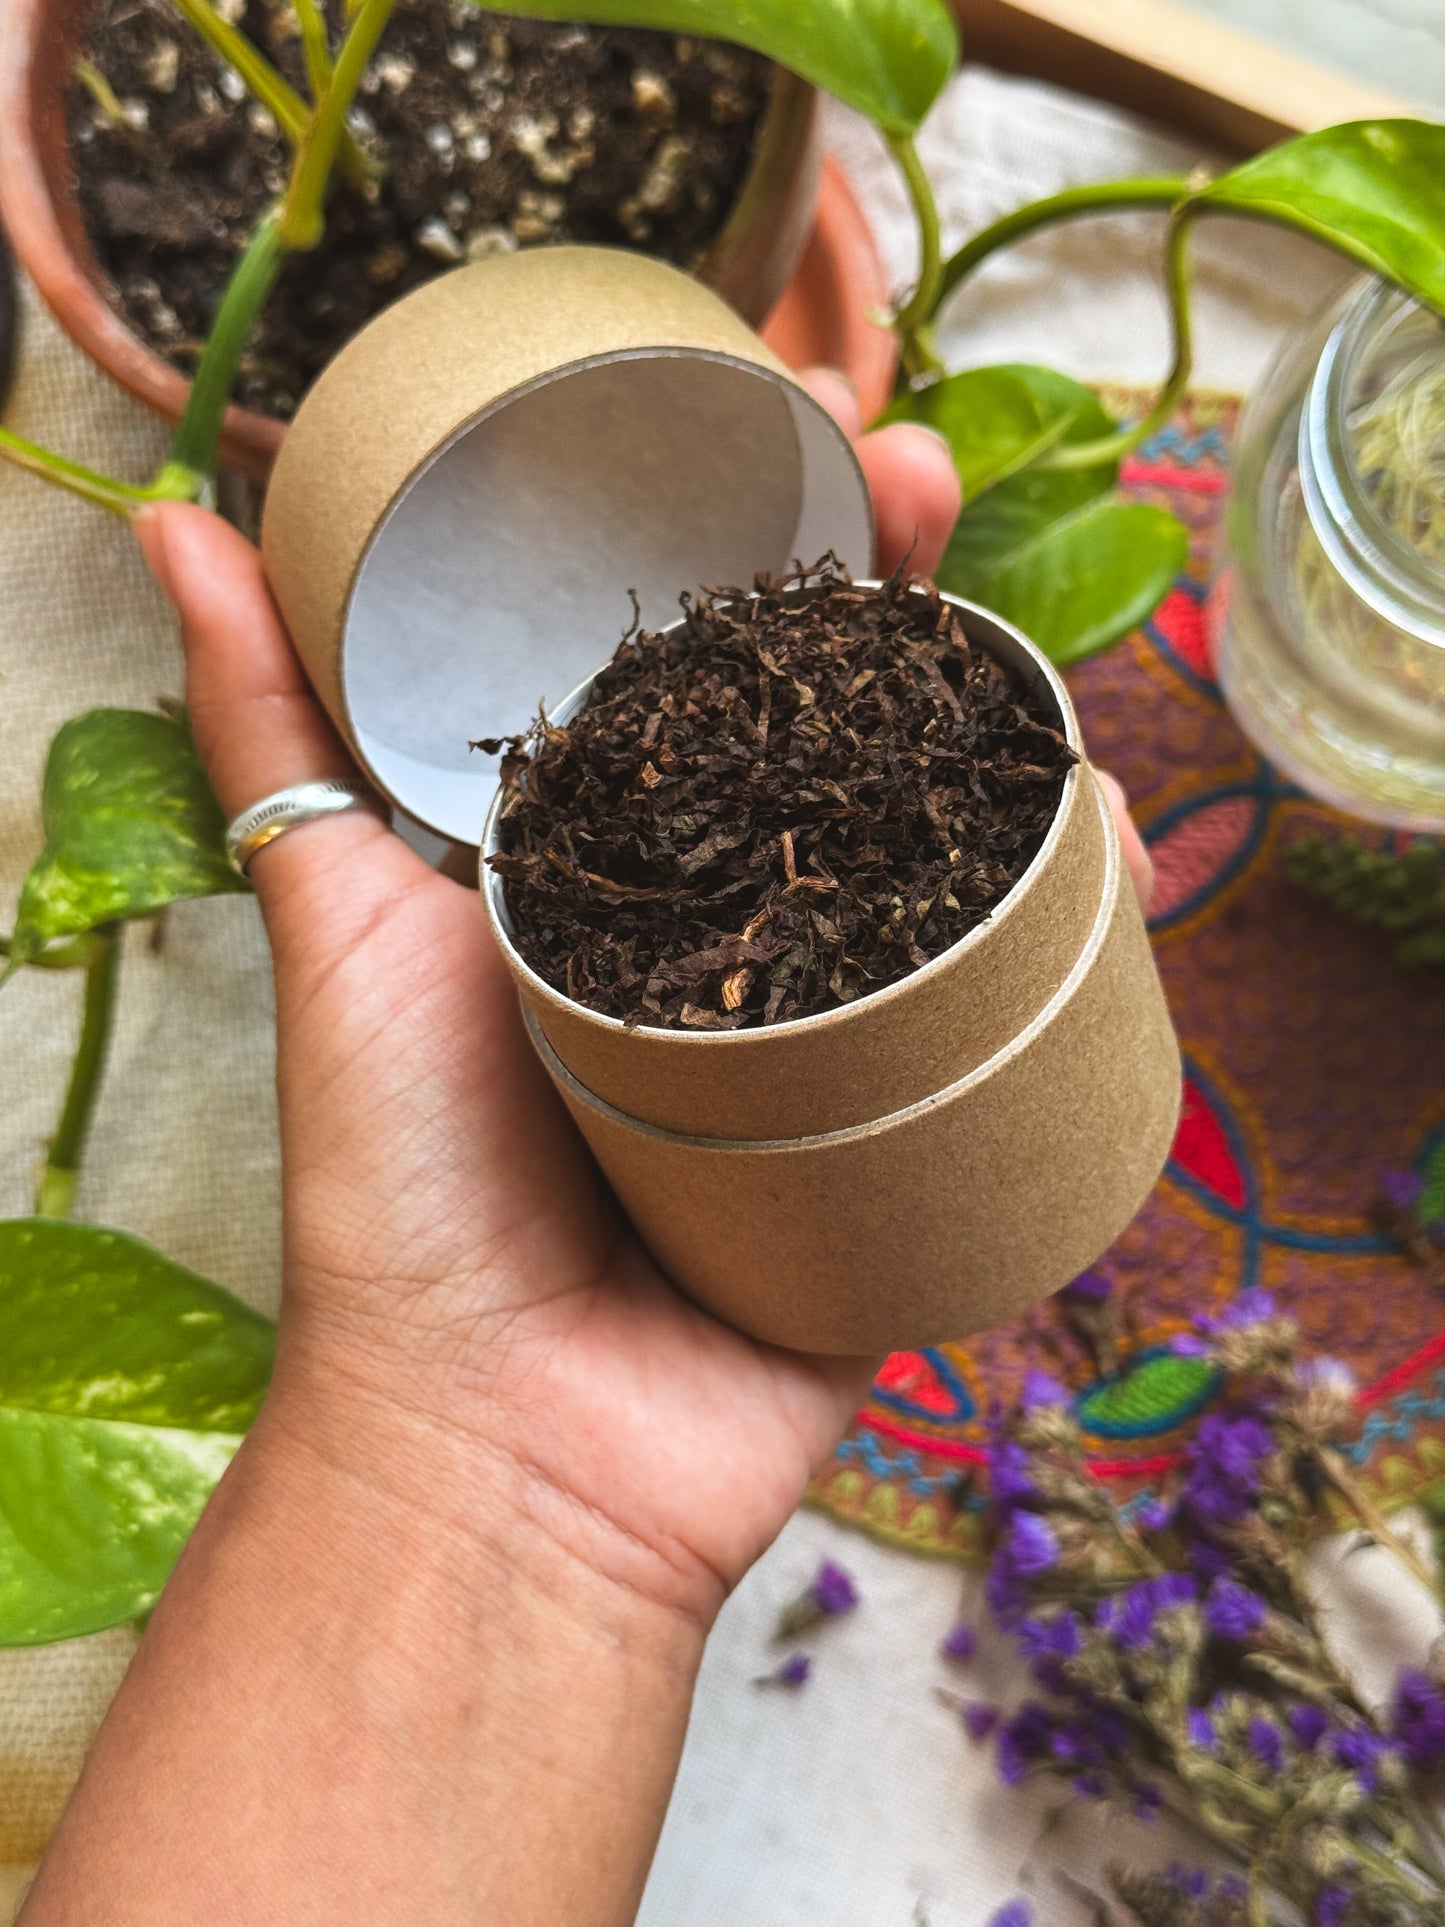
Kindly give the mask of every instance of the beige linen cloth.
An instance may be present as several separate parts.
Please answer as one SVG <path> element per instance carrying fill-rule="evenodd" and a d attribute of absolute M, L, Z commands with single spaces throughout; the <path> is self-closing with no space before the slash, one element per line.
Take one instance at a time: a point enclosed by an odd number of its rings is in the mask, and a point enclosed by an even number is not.
<path fill-rule="evenodd" d="M 640 1917 L 653 1927 L 979 1927 L 1014 1893 L 1033 1891 L 1043 1924 L 1088 1919 L 1049 1869 L 1091 1879 L 1110 1856 L 1166 1861 L 1189 1843 L 1079 1810 L 1035 1853 L 1051 1795 L 1003 1791 L 933 1689 L 951 1681 L 935 1650 L 960 1605 L 982 1624 L 975 1579 L 861 1539 L 814 1515 L 800 1514 L 729 1604 L 709 1645 L 679 1782 Z M 129 1230 L 268 1310 L 278 1288 L 278 1199 L 268 964 L 254 903 L 236 898 L 176 908 L 158 957 L 139 928 L 128 933 L 116 1039 L 79 1201 L 85 1218 Z M 95 704 L 146 705 L 181 686 L 173 624 L 122 526 L 0 466 L 0 928 L 39 844 L 39 783 L 47 742 L 66 718 Z M 1085 376 L 1149 380 L 1164 366 L 1167 331 L 1157 289 L 1158 226 L 1130 218 L 1058 233 L 1020 248 L 953 304 L 942 337 L 955 365 L 1035 356 Z M 949 91 L 923 142 L 953 241 L 1017 203 L 1068 183 L 1193 166 L 1196 150 L 1074 96 L 976 71 Z M 53 1648 L 0 1654 L 0 1866 L 0 1920 L 21 1890 L 134 1647 L 123 1629 Z M 1202 380 L 1227 387 L 1253 382 L 1279 333 L 1313 308 L 1338 274 L 1316 251 L 1255 230 L 1214 230 L 1200 247 Z M 19 379 L 4 418 L 13 429 L 116 472 L 143 475 L 164 443 L 156 424 L 84 363 L 30 299 Z M 57 1115 L 78 1019 L 78 981 L 28 972 L 0 995 L 6 1103 L 0 1109 L 0 1212 L 26 1213 L 37 1150 Z M 1332 1548 L 1323 1554 L 1341 1637 L 1368 1626 L 1364 1689 L 1383 1693 L 1395 1659 L 1424 1652 L 1432 1626 L 1425 1600 L 1366 1553 L 1347 1562 Z M 769 1639 L 779 1605 L 803 1588 L 824 1552 L 845 1562 L 859 1579 L 864 1606 L 817 1640 L 815 1678 L 799 1695 L 757 1691 L 750 1682 L 777 1661 Z M 911 270 L 907 209 L 885 153 L 867 129 L 838 112 L 830 131 L 876 223 L 897 281 Z M 1001 1645 L 987 1643 L 967 1691 L 1012 1698 L 1021 1685 Z"/>

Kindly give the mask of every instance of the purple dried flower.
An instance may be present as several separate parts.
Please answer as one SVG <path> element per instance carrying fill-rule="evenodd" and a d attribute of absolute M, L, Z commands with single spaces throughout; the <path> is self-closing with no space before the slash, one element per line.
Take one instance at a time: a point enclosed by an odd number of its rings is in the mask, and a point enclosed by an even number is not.
<path fill-rule="evenodd" d="M 1315 1919 L 1316 1927 L 1341 1927 L 1345 1920 L 1352 1896 L 1348 1889 L 1338 1884 L 1334 1884 L 1320 1891 L 1316 1904 Z"/>
<path fill-rule="evenodd" d="M 1059 1297 L 1065 1301 L 1084 1306 L 1097 1306 L 1106 1302 L 1111 1296 L 1112 1284 L 1100 1271 L 1090 1269 L 1083 1272 L 1061 1290 Z"/>
<path fill-rule="evenodd" d="M 1208 1523 L 1230 1524 L 1245 1516 L 1258 1492 L 1260 1462 L 1272 1451 L 1274 1443 L 1269 1427 L 1256 1415 L 1212 1413 L 1202 1421 L 1188 1450 L 1189 1469 L 1183 1496 L 1186 1507 L 1196 1517 Z"/>
<path fill-rule="evenodd" d="M 1245 1877 L 1238 1874 L 1231 1873 L 1220 1876 L 1217 1885 L 1217 1891 L 1220 1898 L 1224 1900 L 1243 1903 L 1248 1897 L 1248 1883 Z"/>
<path fill-rule="evenodd" d="M 1243 1290 L 1219 1315 L 1200 1321 L 1204 1328 L 1212 1331 L 1240 1329 L 1277 1316 L 1277 1303 L 1271 1294 L 1259 1288 Z"/>
<path fill-rule="evenodd" d="M 1096 1624 L 1099 1630 L 1106 1632 L 1118 1647 L 1127 1650 L 1138 1650 L 1148 1645 L 1152 1636 L 1157 1610 L 1149 1582 L 1143 1581 L 1101 1602 L 1096 1614 Z"/>
<path fill-rule="evenodd" d="M 985 1583 L 985 1598 L 998 1623 L 1006 1629 L 1016 1624 L 1026 1602 L 1025 1591 L 1017 1575 L 1001 1557 L 996 1557 L 989 1569 Z"/>
<path fill-rule="evenodd" d="M 1163 1794 L 1156 1785 L 1146 1782 L 1136 1782 L 1131 1788 L 1134 1816 L 1145 1824 L 1152 1824 L 1157 1818 L 1163 1807 Z"/>
<path fill-rule="evenodd" d="M 1193 1571 L 1206 1580 L 1217 1578 L 1229 1572 L 1229 1561 L 1227 1555 L 1219 1548 L 1207 1541 L 1198 1540 L 1190 1543 L 1186 1548 L 1186 1556 Z"/>
<path fill-rule="evenodd" d="M 783 1609 L 779 1617 L 776 1636 L 780 1639 L 791 1639 L 828 1619 L 849 1612 L 859 1604 L 859 1594 L 851 1576 L 832 1560 L 824 1559 L 820 1565 L 814 1578 L 804 1592 Z"/>
<path fill-rule="evenodd" d="M 1033 1617 L 1022 1620 L 1016 1634 L 1021 1654 L 1028 1660 L 1064 1660 L 1076 1657 L 1081 1650 L 1082 1640 L 1081 1626 L 1077 1616 L 1071 1609 L 1065 1609 L 1049 1619 Z"/>
<path fill-rule="evenodd" d="M 1033 1927 L 1034 1914 L 1029 1903 L 1021 1899 L 1017 1899 L 1006 1904 L 991 1916 L 987 1927 Z"/>
<path fill-rule="evenodd" d="M 1161 1611 L 1195 1602 L 1198 1598 L 1199 1588 L 1197 1579 L 1190 1572 L 1170 1571 L 1158 1575 L 1148 1582 L 1152 1588 L 1157 1609 Z"/>
<path fill-rule="evenodd" d="M 1090 1711 L 1087 1725 L 1097 1748 L 1105 1752 L 1121 1753 L 1130 1744 L 1131 1732 L 1128 1722 L 1122 1714 L 1106 1706 L 1095 1705 Z"/>
<path fill-rule="evenodd" d="M 1292 1735 L 1302 1750 L 1311 1751 L 1316 1747 L 1328 1728 L 1328 1717 L 1320 1707 L 1307 1703 L 1302 1703 L 1289 1708 L 1287 1719 Z"/>
<path fill-rule="evenodd" d="M 1249 1744 L 1257 1759 L 1271 1772 L 1278 1773 L 1283 1770 L 1284 1754 L 1281 1734 L 1273 1722 L 1262 1717 L 1257 1717 L 1251 1721 L 1249 1728 Z"/>
<path fill-rule="evenodd" d="M 1204 1338 L 1195 1333 L 1184 1332 L 1173 1335 L 1169 1342 L 1169 1351 L 1176 1357 L 1192 1359 L 1208 1358 L 1211 1354 L 1211 1348 Z"/>
<path fill-rule="evenodd" d="M 1020 1396 L 1021 1407 L 1026 1411 L 1042 1407 L 1069 1404 L 1071 1395 L 1066 1387 L 1053 1375 L 1038 1369 L 1029 1369 L 1024 1375 Z"/>
<path fill-rule="evenodd" d="M 1029 1455 L 1022 1445 L 1012 1440 L 1001 1440 L 989 1448 L 988 1459 L 992 1497 L 1001 1509 L 1031 1501 L 1039 1495 L 1032 1480 Z"/>
<path fill-rule="evenodd" d="M 1265 1602 L 1253 1591 L 1227 1576 L 1221 1576 L 1214 1580 L 1206 1597 L 1204 1611 L 1206 1625 L 1215 1636 L 1241 1642 L 1250 1638 L 1263 1623 L 1266 1611 Z"/>
<path fill-rule="evenodd" d="M 1337 1730 L 1331 1737 L 1331 1749 L 1337 1762 L 1352 1771 L 1366 1792 L 1374 1792 L 1379 1786 L 1378 1764 L 1386 1749 L 1385 1743 L 1378 1735 L 1362 1727 Z"/>
<path fill-rule="evenodd" d="M 1174 1505 L 1161 1498 L 1152 1498 L 1137 1506 L 1134 1517 L 1134 1523 L 1142 1532 L 1153 1533 L 1165 1531 L 1172 1525 L 1174 1518 Z"/>
<path fill-rule="evenodd" d="M 1213 1749 L 1216 1739 L 1214 1725 L 1208 1714 L 1202 1708 L 1191 1708 L 1186 1715 L 1186 1730 L 1189 1743 L 1200 1750 L 1209 1751 Z"/>
<path fill-rule="evenodd" d="M 1408 1170 L 1395 1169 L 1382 1172 L 1379 1179 L 1379 1193 L 1383 1202 L 1390 1210 L 1401 1213 L 1413 1211 L 1418 1205 L 1424 1190 L 1424 1180 L 1420 1173 Z"/>
<path fill-rule="evenodd" d="M 1205 1870 L 1185 1868 L 1180 1862 L 1172 1862 L 1166 1872 L 1166 1879 L 1176 1890 L 1189 1899 L 1201 1901 L 1208 1897 L 1210 1886 L 1210 1876 Z"/>
<path fill-rule="evenodd" d="M 1096 1771 L 1076 1775 L 1072 1783 L 1074 1790 L 1084 1797 L 1101 1801 L 1107 1798 L 1110 1785 L 1105 1775 Z"/>
<path fill-rule="evenodd" d="M 793 1688 L 801 1687 L 810 1678 L 812 1663 L 808 1655 L 800 1652 L 789 1656 L 769 1675 L 760 1683 L 777 1685 Z"/>
<path fill-rule="evenodd" d="M 977 1648 L 977 1637 L 972 1627 L 965 1622 L 956 1622 L 939 1646 L 941 1655 L 955 1662 L 964 1663 L 974 1658 Z"/>
<path fill-rule="evenodd" d="M 1020 1511 L 1012 1515 L 1002 1549 L 1002 1555 L 1013 1572 L 1024 1578 L 1034 1577 L 1053 1568 L 1058 1562 L 1060 1548 L 1057 1536 L 1047 1520 L 1032 1512 Z"/>
<path fill-rule="evenodd" d="M 858 1606 L 860 1597 L 851 1575 L 834 1561 L 825 1559 L 821 1564 L 810 1589 L 813 1601 L 824 1616 L 834 1616 L 848 1612 Z"/>
<path fill-rule="evenodd" d="M 1049 1753 L 1053 1737 L 1054 1721 L 1048 1710 L 1037 1702 L 1028 1702 L 1003 1725 L 998 1736 L 997 1759 L 1000 1775 L 1007 1784 L 1016 1785 L 1022 1781 L 1030 1767 Z"/>
<path fill-rule="evenodd" d="M 1416 1767 L 1432 1767 L 1445 1760 L 1445 1693 L 1418 1667 L 1405 1667 L 1400 1671 L 1396 1683 L 1392 1714 L 1393 1736 L 1406 1760 Z"/>
<path fill-rule="evenodd" d="M 968 1702 L 960 1710 L 961 1720 L 970 1738 L 976 1743 L 983 1743 L 997 1730 L 1001 1717 L 1000 1708 L 984 1702 Z"/>

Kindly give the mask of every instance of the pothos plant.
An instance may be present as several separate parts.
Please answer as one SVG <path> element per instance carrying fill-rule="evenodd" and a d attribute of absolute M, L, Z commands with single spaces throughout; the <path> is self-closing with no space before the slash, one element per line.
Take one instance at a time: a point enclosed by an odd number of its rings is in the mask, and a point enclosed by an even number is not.
<path fill-rule="evenodd" d="M 843 100 L 880 127 L 907 183 L 920 238 L 918 278 L 891 318 L 900 340 L 900 388 L 885 418 L 923 421 L 943 432 L 955 456 L 966 502 L 938 581 L 995 607 L 1065 665 L 1107 645 L 1147 616 L 1166 592 L 1185 554 L 1186 533 L 1170 515 L 1116 494 L 1121 461 L 1169 418 L 1191 375 L 1189 248 L 1196 222 L 1217 212 L 1273 221 L 1310 234 L 1445 311 L 1445 128 L 1404 120 L 1352 124 L 1284 144 L 1219 177 L 1158 178 L 1075 188 L 1016 211 L 944 258 L 937 205 L 915 144 L 918 130 L 959 61 L 958 33 L 943 0 L 521 0 L 516 14 L 717 37 L 746 45 Z M 232 1298 L 126 1236 L 73 1221 L 76 1180 L 110 1030 L 124 924 L 182 900 L 243 888 L 224 863 L 221 819 L 179 715 L 100 710 L 66 725 L 52 747 L 43 782 L 44 849 L 23 887 L 5 969 L 77 969 L 84 978 L 83 1014 L 70 1087 L 39 1178 L 35 1217 L 0 1225 L 0 1284 L 8 1343 L 0 1354 L 0 1645 L 63 1638 L 123 1621 L 149 1609 L 211 1486 L 263 1395 L 273 1349 L 270 1324 Z M 353 102 L 397 0 L 358 0 L 335 39 L 317 0 L 294 0 L 308 83 L 298 92 L 210 0 L 175 0 L 179 12 L 272 115 L 293 149 L 287 184 L 234 265 L 165 463 L 144 483 L 104 475 L 0 428 L 0 456 L 122 517 L 153 501 L 210 499 L 223 412 L 253 328 L 287 259 L 322 240 L 333 176 L 378 193 L 381 168 L 350 127 Z M 1154 404 L 1138 422 L 1117 423 L 1090 389 L 1050 368 L 1015 365 L 948 371 L 934 340 L 939 307 L 996 251 L 1049 224 L 1138 207 L 1161 215 L 1173 361 Z"/>

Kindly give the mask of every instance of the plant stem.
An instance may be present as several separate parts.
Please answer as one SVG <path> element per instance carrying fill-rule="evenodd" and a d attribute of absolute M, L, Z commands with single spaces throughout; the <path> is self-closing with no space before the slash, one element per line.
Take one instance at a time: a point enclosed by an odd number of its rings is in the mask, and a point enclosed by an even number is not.
<path fill-rule="evenodd" d="M 57 1129 L 49 1142 L 37 1189 L 36 1212 L 43 1217 L 67 1217 L 73 1205 L 86 1140 L 103 1073 L 112 1024 L 120 955 L 120 932 L 118 924 L 103 925 L 95 933 L 104 940 L 86 969 L 83 1019 L 68 1091 Z"/>
<path fill-rule="evenodd" d="M 64 970 L 89 966 L 96 958 L 105 940 L 93 930 L 70 939 L 54 943 L 25 958 L 25 967 L 49 970 Z M 11 939 L 0 937 L 0 957 L 7 958 L 11 955 Z"/>
<path fill-rule="evenodd" d="M 313 99 L 319 101 L 331 79 L 332 63 L 326 25 L 316 0 L 295 0 L 295 8 L 300 28 L 304 54 Z"/>
<path fill-rule="evenodd" d="M 176 7 L 195 32 L 225 61 L 235 69 L 257 100 L 268 110 L 293 146 L 303 146 L 313 119 L 307 103 L 257 47 L 206 0 L 172 0 Z M 349 177 L 360 184 L 370 178 L 373 170 L 348 133 L 341 144 L 342 163 Z"/>
<path fill-rule="evenodd" d="M 75 80 L 84 87 L 108 122 L 115 128 L 123 132 L 134 132 L 122 105 L 106 77 L 94 63 L 84 58 L 77 58 L 72 65 L 72 73 Z"/>
<path fill-rule="evenodd" d="M 221 426 L 239 365 L 259 314 L 272 290 L 285 260 L 278 229 L 278 211 L 274 209 L 264 217 L 234 267 L 202 353 L 184 411 L 175 431 L 168 461 L 155 486 L 165 492 L 194 496 L 215 471 Z"/>
<path fill-rule="evenodd" d="M 269 111 L 286 137 L 295 145 L 303 139 L 309 118 L 307 103 L 257 47 L 206 0 L 172 0 L 187 23 L 229 65 L 234 68 L 256 99 Z"/>
<path fill-rule="evenodd" d="M 263 219 L 232 272 L 203 351 L 167 460 L 148 486 L 135 486 L 100 474 L 31 443 L 0 427 L 0 454 L 33 473 L 118 514 L 127 515 L 149 502 L 172 499 L 195 500 L 215 473 L 221 427 L 236 372 L 259 313 L 270 294 L 284 261 L 275 210 Z"/>
<path fill-rule="evenodd" d="M 346 119 L 363 75 L 395 5 L 395 0 L 364 0 L 338 52 L 329 81 L 303 138 L 280 215 L 280 242 L 289 251 L 305 251 L 317 246 L 324 232 L 324 202 L 332 168 L 346 130 Z"/>
<path fill-rule="evenodd" d="M 153 496 L 150 488 L 127 483 L 100 473 L 48 450 L 0 426 L 0 457 L 45 480 L 118 515 L 125 516 Z"/>
<path fill-rule="evenodd" d="M 1108 212 L 1142 208 L 1172 208 L 1188 194 L 1191 184 L 1186 177 L 1147 177 L 1120 182 L 1090 185 L 1069 189 L 1029 204 L 1000 219 L 971 238 L 943 266 L 937 298 L 938 303 L 993 253 L 1041 227 Z"/>
<path fill-rule="evenodd" d="M 1151 409 L 1130 428 L 1090 442 L 1053 446 L 1033 466 L 1042 469 L 1071 469 L 1090 468 L 1123 458 L 1169 421 L 1188 384 L 1193 366 L 1193 350 L 1188 257 L 1189 232 L 1193 216 L 1192 204 L 1186 202 L 1176 208 L 1169 225 L 1166 243 L 1166 280 L 1175 349 L 1170 371 Z"/>
<path fill-rule="evenodd" d="M 1440 1598 L 1440 1583 L 1412 1547 L 1393 1530 L 1338 1453 L 1328 1447 L 1320 1447 L 1317 1459 L 1326 1477 L 1355 1514 L 1364 1528 L 1376 1542 L 1394 1555 L 1434 1598 Z"/>
<path fill-rule="evenodd" d="M 889 146 L 905 180 L 919 225 L 920 243 L 920 272 L 912 295 L 893 320 L 900 338 L 905 369 L 912 376 L 940 376 L 944 370 L 927 329 L 939 302 L 942 268 L 940 219 L 931 184 L 911 135 L 890 135 Z"/>

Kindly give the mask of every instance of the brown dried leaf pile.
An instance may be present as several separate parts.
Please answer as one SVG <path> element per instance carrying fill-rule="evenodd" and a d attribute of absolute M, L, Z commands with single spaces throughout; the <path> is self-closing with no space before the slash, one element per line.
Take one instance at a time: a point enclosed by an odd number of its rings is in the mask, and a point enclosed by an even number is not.
<path fill-rule="evenodd" d="M 720 1030 L 788 1021 L 837 1007 L 892 983 L 943 952 L 988 916 L 1026 869 L 1051 825 L 1074 754 L 1014 676 L 967 642 L 955 612 L 933 592 L 896 576 L 880 589 L 857 587 L 831 559 L 806 575 L 683 599 L 686 620 L 670 634 L 630 634 L 599 678 L 583 711 L 565 728 L 540 720 L 507 747 L 500 851 L 489 860 L 502 877 L 518 950 L 537 974 L 579 1003 L 632 1024 Z"/>

